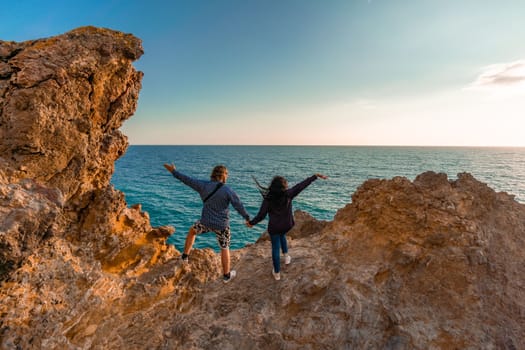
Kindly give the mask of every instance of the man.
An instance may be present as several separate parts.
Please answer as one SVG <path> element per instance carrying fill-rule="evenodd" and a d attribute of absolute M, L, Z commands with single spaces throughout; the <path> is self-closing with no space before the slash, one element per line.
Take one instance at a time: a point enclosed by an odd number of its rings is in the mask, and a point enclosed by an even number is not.
<path fill-rule="evenodd" d="M 223 282 L 227 283 L 236 276 L 236 270 L 230 270 L 230 255 L 229 248 L 231 237 L 229 222 L 229 205 L 231 204 L 242 217 L 248 222 L 249 216 L 238 196 L 229 186 L 225 185 L 228 177 L 228 172 L 226 167 L 222 165 L 215 166 L 210 176 L 210 181 L 196 179 L 183 174 L 177 171 L 175 165 L 171 164 L 164 164 L 164 167 L 176 178 L 199 193 L 203 203 L 201 218 L 192 225 L 187 235 L 182 258 L 183 262 L 188 262 L 190 252 L 195 241 L 196 235 L 207 232 L 214 232 L 221 249 L 221 259 L 223 271 Z"/>

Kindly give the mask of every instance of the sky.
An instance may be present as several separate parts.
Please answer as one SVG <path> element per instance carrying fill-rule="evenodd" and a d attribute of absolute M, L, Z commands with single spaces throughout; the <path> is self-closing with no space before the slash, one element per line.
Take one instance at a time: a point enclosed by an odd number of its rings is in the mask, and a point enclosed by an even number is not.
<path fill-rule="evenodd" d="M 282 145 L 407 145 L 430 146 L 502 146 L 525 147 L 525 0 L 161 0 L 136 1 L 130 0 L 48 1 L 13 1 L 0 12 L 0 41 L 21 41 L 54 36 L 81 26 L 91 25 L 131 33 L 142 40 L 145 54 L 134 64 L 144 75 L 136 114 L 121 127 L 131 144 Z"/>

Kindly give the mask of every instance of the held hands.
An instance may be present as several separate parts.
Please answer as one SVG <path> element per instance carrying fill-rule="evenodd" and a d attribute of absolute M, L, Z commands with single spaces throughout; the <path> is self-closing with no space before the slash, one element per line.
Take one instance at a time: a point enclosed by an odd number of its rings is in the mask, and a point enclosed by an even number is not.
<path fill-rule="evenodd" d="M 164 166 L 171 174 L 176 168 L 174 164 L 166 164 L 168 163 L 164 164 Z"/>
<path fill-rule="evenodd" d="M 247 227 L 251 228 L 254 226 L 252 225 L 251 225 L 249 220 L 246 220 L 245 223 Z"/>
<path fill-rule="evenodd" d="M 314 175 L 318 176 L 317 177 L 325 180 L 328 179 L 328 176 L 321 174 L 318 173 Z"/>

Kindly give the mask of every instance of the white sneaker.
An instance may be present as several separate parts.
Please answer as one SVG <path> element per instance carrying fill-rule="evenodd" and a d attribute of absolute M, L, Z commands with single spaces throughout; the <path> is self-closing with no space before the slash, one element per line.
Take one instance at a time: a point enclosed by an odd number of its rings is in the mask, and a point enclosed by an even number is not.
<path fill-rule="evenodd" d="M 285 254 L 285 265 L 289 265 L 291 262 L 291 256 L 289 254 Z"/>
<path fill-rule="evenodd" d="M 272 268 L 272 274 L 275 279 L 276 280 L 280 280 L 281 276 L 280 277 L 280 272 L 278 272 L 276 273 Z"/>
<path fill-rule="evenodd" d="M 225 283 L 229 283 L 236 275 L 236 271 L 234 270 L 230 270 L 230 276 L 229 278 L 225 277 L 223 277 L 223 282 Z"/>

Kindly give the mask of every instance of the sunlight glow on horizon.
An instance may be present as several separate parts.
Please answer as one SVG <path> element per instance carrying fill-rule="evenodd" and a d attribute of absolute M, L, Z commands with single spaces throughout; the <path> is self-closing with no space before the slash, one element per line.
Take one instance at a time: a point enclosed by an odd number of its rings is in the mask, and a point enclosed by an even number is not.
<path fill-rule="evenodd" d="M 92 25 L 132 34 L 143 41 L 144 55 L 133 65 L 144 74 L 136 113 L 121 127 L 131 144 L 306 145 L 493 146 L 525 147 L 523 114 L 525 102 L 525 51 L 523 47 L 525 0 L 491 1 L 412 1 L 334 0 L 329 2 L 309 1 L 195 1 L 79 0 L 64 6 L 63 0 L 25 0 L 12 2 L 0 12 L 0 40 L 26 41 L 62 34 L 81 26 Z"/>
<path fill-rule="evenodd" d="M 188 118 L 193 121 L 182 128 L 175 118 L 167 122 L 163 134 L 158 134 L 161 144 L 218 145 L 321 145 L 430 146 L 493 147 L 525 147 L 523 132 L 525 128 L 525 119 L 522 115 L 525 108 L 525 59 L 511 62 L 495 64 L 485 67 L 473 82 L 455 90 L 423 95 L 381 99 L 357 98 L 321 105 L 307 105 L 273 109 L 268 107 L 258 112 L 246 108 L 216 109 L 213 120 L 205 118 Z M 223 118 L 229 120 L 229 127 L 226 133 L 221 127 Z M 150 144 L 145 140 L 139 140 L 136 144 Z M 219 134 L 213 130 L 222 130 Z M 197 140 L 193 135 L 200 135 Z"/>

